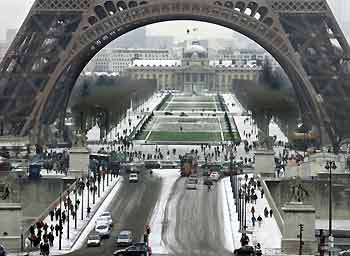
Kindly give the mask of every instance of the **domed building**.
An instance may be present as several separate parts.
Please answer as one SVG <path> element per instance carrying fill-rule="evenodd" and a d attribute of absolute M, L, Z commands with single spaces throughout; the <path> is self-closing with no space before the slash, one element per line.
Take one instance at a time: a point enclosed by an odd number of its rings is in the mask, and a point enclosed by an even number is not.
<path fill-rule="evenodd" d="M 193 41 L 191 45 L 184 49 L 181 60 L 134 60 L 133 64 L 126 69 L 126 75 L 134 79 L 153 79 L 157 81 L 158 90 L 165 89 L 174 89 L 189 93 L 201 93 L 212 92 L 219 93 L 228 92 L 232 90 L 232 86 L 235 79 L 252 80 L 257 79 L 262 68 L 254 64 L 238 65 L 233 62 L 235 61 L 209 60 L 207 49 L 200 45 L 199 41 Z"/>

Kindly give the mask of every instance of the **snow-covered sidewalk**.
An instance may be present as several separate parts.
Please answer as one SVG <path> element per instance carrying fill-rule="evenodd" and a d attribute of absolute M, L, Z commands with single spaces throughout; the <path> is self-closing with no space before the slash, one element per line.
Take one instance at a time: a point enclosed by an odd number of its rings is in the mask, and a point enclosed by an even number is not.
<path fill-rule="evenodd" d="M 77 224 L 75 229 L 75 219 L 70 210 L 68 216 L 68 204 L 63 202 L 67 201 L 68 195 L 61 199 L 61 208 L 65 213 L 67 217 L 63 224 L 61 246 L 61 250 L 59 250 L 59 236 L 55 236 L 57 231 L 53 230 L 54 240 L 53 245 L 50 249 L 50 254 L 58 255 L 59 254 L 64 254 L 80 248 L 84 243 L 88 235 L 94 227 L 95 222 L 98 216 L 106 210 L 109 204 L 117 192 L 120 186 L 120 181 L 121 177 L 117 177 L 109 176 L 108 187 L 107 182 L 105 178 L 104 189 L 103 191 L 103 179 L 100 184 L 100 196 L 98 196 L 98 190 L 96 191 L 95 198 L 95 205 L 93 202 L 93 193 L 87 190 L 86 185 L 84 191 L 80 195 L 77 191 L 77 197 L 74 191 L 70 191 L 69 197 L 74 207 L 76 200 L 80 202 L 78 208 L 76 215 Z M 59 224 L 59 220 L 54 216 L 52 221 L 50 214 L 42 220 L 48 225 L 48 229 L 47 233 L 51 232 L 50 228 L 51 224 L 55 228 L 56 224 Z M 60 204 L 59 201 L 54 209 L 54 211 L 60 208 Z M 89 206 L 91 209 L 88 215 L 88 192 L 89 194 Z M 68 217 L 69 219 L 69 238 L 67 237 L 68 223 Z M 35 236 L 38 230 L 35 227 Z M 42 235 L 44 234 L 43 229 L 42 229 Z M 96 182 L 96 186 L 98 187 L 98 183 Z"/>
<path fill-rule="evenodd" d="M 256 243 L 260 243 L 263 250 L 273 248 L 280 248 L 281 244 L 281 240 L 282 236 L 274 216 L 270 217 L 265 217 L 264 212 L 265 206 L 269 210 L 271 209 L 265 197 L 261 198 L 260 190 L 256 189 L 256 193 L 258 197 L 256 204 L 248 203 L 246 209 L 246 216 L 247 230 L 252 232 L 252 234 L 248 234 L 250 240 L 250 244 L 255 245 Z M 240 243 L 241 233 L 239 233 L 239 226 L 238 215 L 236 212 L 235 199 L 234 201 L 231 185 L 230 178 L 228 177 L 221 180 L 222 188 L 222 192 L 223 198 L 226 198 L 228 207 L 229 217 L 224 219 L 226 224 L 227 218 L 231 221 L 225 225 L 230 225 L 233 234 L 229 234 L 229 232 L 225 232 L 227 238 L 228 237 L 232 236 L 235 248 L 239 248 L 241 247 Z M 251 220 L 252 216 L 251 209 L 254 205 L 255 211 L 255 215 L 256 219 L 260 215 L 263 219 L 260 226 L 256 221 L 254 228 Z M 243 175 L 242 177 L 241 186 L 245 181 Z M 249 175 L 249 180 L 252 175 Z"/>

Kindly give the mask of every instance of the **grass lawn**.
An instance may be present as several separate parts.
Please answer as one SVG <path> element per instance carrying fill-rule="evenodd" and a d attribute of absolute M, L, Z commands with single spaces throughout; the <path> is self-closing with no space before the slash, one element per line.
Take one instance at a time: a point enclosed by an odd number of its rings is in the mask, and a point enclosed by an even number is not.
<path fill-rule="evenodd" d="M 179 132 L 157 131 L 153 131 L 150 135 L 148 139 L 150 141 L 204 141 L 221 141 L 221 136 L 219 132 Z"/>

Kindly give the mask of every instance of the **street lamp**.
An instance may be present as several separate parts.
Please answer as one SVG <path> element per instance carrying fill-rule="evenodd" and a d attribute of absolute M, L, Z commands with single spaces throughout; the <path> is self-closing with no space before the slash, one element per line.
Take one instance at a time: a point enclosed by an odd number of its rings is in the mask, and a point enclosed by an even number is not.
<path fill-rule="evenodd" d="M 76 230 L 77 228 L 77 209 L 78 211 L 77 203 L 77 196 L 78 184 L 78 180 L 76 180 L 75 185 L 75 198 L 74 211 L 75 227 Z"/>
<path fill-rule="evenodd" d="M 335 163 L 335 161 L 327 161 L 325 167 L 329 172 L 329 233 L 329 255 L 331 255 L 331 249 L 333 240 L 332 231 L 332 168 L 334 171 L 337 167 Z"/>
<path fill-rule="evenodd" d="M 69 227 L 70 211 L 71 204 L 70 199 L 70 191 L 68 188 L 67 195 L 67 202 L 68 206 L 67 215 L 67 240 L 69 240 Z M 68 187 L 70 186 L 68 183 Z"/>

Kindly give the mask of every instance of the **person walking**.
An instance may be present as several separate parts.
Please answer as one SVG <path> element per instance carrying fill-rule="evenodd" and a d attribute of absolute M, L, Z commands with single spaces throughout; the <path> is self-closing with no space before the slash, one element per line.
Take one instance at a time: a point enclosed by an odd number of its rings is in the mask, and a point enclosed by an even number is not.
<path fill-rule="evenodd" d="M 251 208 L 251 211 L 253 217 L 255 213 L 255 209 L 253 205 Z"/>
<path fill-rule="evenodd" d="M 272 208 L 271 210 L 270 208 L 269 214 L 272 219 L 273 212 Z"/>
<path fill-rule="evenodd" d="M 51 231 L 48 235 L 49 244 L 52 248 L 54 240 L 54 236 Z"/>
<path fill-rule="evenodd" d="M 64 225 L 67 217 L 65 211 L 63 211 L 62 214 L 62 221 Z"/>
<path fill-rule="evenodd" d="M 55 214 L 53 209 L 51 209 L 49 213 L 51 222 L 53 222 L 54 218 L 54 216 Z"/>
<path fill-rule="evenodd" d="M 269 214 L 269 212 L 267 208 L 268 207 L 265 207 L 264 211 L 264 215 L 266 219 L 267 218 Z"/>
<path fill-rule="evenodd" d="M 261 189 L 261 198 L 265 197 L 264 196 L 264 191 L 265 190 Z"/>
<path fill-rule="evenodd" d="M 50 229 L 53 234 L 54 230 L 54 225 L 52 224 L 51 223 L 50 228 Z"/>
<path fill-rule="evenodd" d="M 262 221 L 263 220 L 261 216 L 259 215 L 257 219 L 258 223 L 258 226 L 261 227 Z"/>
<path fill-rule="evenodd" d="M 55 227 L 55 234 L 57 238 L 59 236 L 59 232 L 60 228 L 58 224 L 56 224 Z"/>
<path fill-rule="evenodd" d="M 256 220 L 257 220 L 255 216 L 253 215 L 251 218 L 252 224 L 254 228 L 255 226 Z"/>

